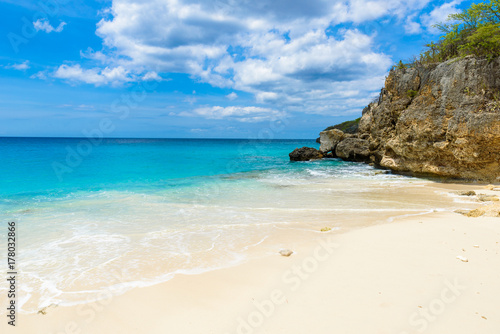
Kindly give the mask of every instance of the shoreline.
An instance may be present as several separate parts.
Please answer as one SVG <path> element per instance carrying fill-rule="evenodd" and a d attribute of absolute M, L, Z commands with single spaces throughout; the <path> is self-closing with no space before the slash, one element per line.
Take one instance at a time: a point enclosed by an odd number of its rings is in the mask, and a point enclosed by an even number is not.
<path fill-rule="evenodd" d="M 202 332 L 225 333 L 303 333 L 307 322 L 310 332 L 327 333 L 327 328 L 346 332 L 355 328 L 360 331 L 373 332 L 374 325 L 381 333 L 416 333 L 425 322 L 417 315 L 412 324 L 402 319 L 407 329 L 387 331 L 388 324 L 382 320 L 390 315 L 396 319 L 405 318 L 400 311 L 391 305 L 404 305 L 408 301 L 419 303 L 420 294 L 428 292 L 426 287 L 439 285 L 442 290 L 458 275 L 468 281 L 468 286 L 481 287 L 489 291 L 489 297 L 479 291 L 479 296 L 467 295 L 467 299 L 477 296 L 481 303 L 479 321 L 460 307 L 453 307 L 458 314 L 468 317 L 467 325 L 482 326 L 487 334 L 491 328 L 500 329 L 500 313 L 492 303 L 500 297 L 500 287 L 496 288 L 491 281 L 500 279 L 500 225 L 495 217 L 470 218 L 453 212 L 432 212 L 417 216 L 395 217 L 393 222 L 380 222 L 321 233 L 317 230 L 285 228 L 277 235 L 263 240 L 258 246 L 276 251 L 229 267 L 191 275 L 178 274 L 168 281 L 142 288 L 134 288 L 122 294 L 111 291 L 105 292 L 100 300 L 73 306 L 48 307 L 40 314 L 18 314 L 18 328 L 6 328 L 7 332 L 26 333 L 99 333 L 118 331 L 122 333 L 160 333 L 169 328 L 174 333 L 198 333 Z M 374 284 L 391 297 L 378 304 L 377 292 L 369 287 Z M 278 255 L 279 248 L 289 248 L 295 252 L 289 259 Z M 356 319 L 355 314 L 366 320 L 366 324 L 349 324 L 346 319 Z M 439 324 L 433 324 L 425 333 L 438 333 Z M 332 314 L 343 314 L 338 319 L 333 324 L 327 319 Z M 475 189 L 488 194 L 500 194 L 474 185 Z M 453 333 L 471 333 L 459 325 Z M 444 329 L 453 324 L 443 315 Z M 359 295 L 360 291 L 366 292 L 367 299 L 350 295 Z M 448 184 L 442 187 L 444 192 L 456 186 Z M 409 293 L 400 283 L 415 288 Z M 462 262 L 457 256 L 468 256 L 468 262 Z M 474 240 L 467 239 L 466 235 L 474 235 Z M 332 243 L 340 247 L 327 248 Z M 403 290 L 409 294 L 399 295 Z"/>

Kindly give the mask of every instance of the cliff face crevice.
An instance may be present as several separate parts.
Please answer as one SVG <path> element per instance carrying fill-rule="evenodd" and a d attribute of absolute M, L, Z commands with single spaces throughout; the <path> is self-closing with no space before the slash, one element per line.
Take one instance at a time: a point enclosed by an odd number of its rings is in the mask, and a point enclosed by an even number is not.
<path fill-rule="evenodd" d="M 435 65 L 391 70 L 378 99 L 363 110 L 363 115 L 360 121 L 357 136 L 362 142 L 357 143 L 355 149 L 359 154 L 353 154 L 358 162 L 361 156 L 366 161 L 397 171 L 457 178 L 490 181 L 500 181 L 500 58 L 489 61 L 468 57 Z M 348 152 L 341 152 L 341 157 L 347 160 L 353 155 Z M 342 148 L 346 146 L 341 141 L 335 145 Z M 322 142 L 322 151 L 326 151 Z"/>

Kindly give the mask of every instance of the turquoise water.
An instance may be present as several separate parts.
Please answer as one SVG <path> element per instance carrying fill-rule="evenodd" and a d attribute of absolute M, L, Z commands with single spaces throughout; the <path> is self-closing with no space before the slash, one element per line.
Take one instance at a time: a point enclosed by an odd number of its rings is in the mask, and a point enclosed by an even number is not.
<path fill-rule="evenodd" d="M 296 147 L 307 146 L 319 146 L 312 140 L 276 140 L 270 141 L 191 139 L 107 139 L 94 143 L 85 139 L 51 138 L 0 138 L 0 157 L 2 161 L 1 171 L 3 176 L 0 180 L 0 196 L 31 195 L 61 195 L 80 190 L 86 191 L 131 189 L 174 187 L 191 182 L 182 179 L 200 176 L 208 176 L 277 168 L 289 168 L 288 153 Z"/>
<path fill-rule="evenodd" d="M 275 253 L 279 245 L 268 242 L 272 236 L 291 226 L 309 227 L 315 230 L 326 225 L 340 228 L 390 216 L 428 211 L 435 208 L 436 198 L 429 196 L 417 197 L 420 188 L 416 188 L 411 204 L 401 196 L 409 182 L 423 182 L 416 179 L 379 172 L 367 165 L 341 161 L 337 159 L 295 163 L 289 161 L 288 153 L 299 146 L 319 147 L 313 140 L 275 140 L 269 141 L 186 139 L 108 139 L 93 142 L 83 139 L 0 138 L 0 222 L 17 221 L 19 239 L 20 305 L 23 312 L 34 312 L 53 303 L 62 305 L 85 302 L 114 287 L 121 292 L 134 287 L 154 284 L 168 280 L 178 273 L 192 274 L 240 263 L 259 250 L 260 254 Z M 6 282 L 0 282 L 0 294 L 6 287 Z M 5 263 L 5 253 L 1 252 L 0 262 Z M 6 228 L 0 234 L 5 238 Z"/>

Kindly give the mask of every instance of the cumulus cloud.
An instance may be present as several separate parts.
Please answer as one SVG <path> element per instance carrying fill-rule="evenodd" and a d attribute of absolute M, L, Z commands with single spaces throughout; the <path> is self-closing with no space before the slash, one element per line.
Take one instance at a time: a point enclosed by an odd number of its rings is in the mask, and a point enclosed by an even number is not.
<path fill-rule="evenodd" d="M 48 76 L 46 71 L 40 71 L 30 76 L 31 79 L 39 79 L 44 80 L 48 79 Z"/>
<path fill-rule="evenodd" d="M 117 85 L 127 82 L 133 81 L 136 79 L 131 77 L 129 71 L 120 66 L 112 68 L 107 67 L 101 70 L 96 68 L 92 69 L 84 69 L 78 64 L 74 65 L 62 65 L 54 72 L 53 76 L 56 78 L 67 80 L 71 82 L 82 82 L 99 86 L 108 84 Z"/>
<path fill-rule="evenodd" d="M 227 107 L 215 106 L 203 107 L 195 109 L 190 112 L 182 112 L 178 114 L 178 116 L 191 117 L 199 116 L 208 119 L 232 119 L 241 122 L 249 122 L 249 123 L 273 120 L 286 117 L 286 113 L 284 112 L 269 108 L 265 108 L 252 106 L 229 106 Z"/>
<path fill-rule="evenodd" d="M 456 13 L 460 11 L 457 7 L 459 5 L 464 1 L 462 0 L 452 0 L 454 1 L 444 3 L 440 6 L 436 7 L 428 14 L 422 16 L 421 20 L 423 25 L 424 25 L 433 32 L 437 32 L 438 30 L 432 26 L 439 23 L 445 22 L 450 14 Z"/>
<path fill-rule="evenodd" d="M 96 32 L 103 40 L 103 51 L 88 50 L 81 53 L 83 57 L 101 62 L 106 69 L 84 69 L 76 65 L 62 65 L 54 75 L 59 78 L 99 85 L 129 81 L 135 78 L 146 78 L 151 68 L 156 73 L 186 73 L 196 80 L 218 87 L 229 88 L 254 94 L 256 103 L 271 105 L 270 110 L 284 110 L 314 113 L 342 114 L 358 109 L 369 101 L 374 88 L 382 86 L 385 73 L 392 62 L 389 56 L 377 50 L 374 41 L 375 35 L 363 33 L 355 28 L 338 28 L 341 23 L 360 23 L 392 15 L 404 24 L 407 33 L 415 33 L 421 28 L 414 15 L 431 0 L 310 0 L 305 3 L 301 0 L 247 1 L 224 0 L 210 1 L 187 0 L 113 0 L 107 16 L 98 23 Z M 226 110 L 217 110 L 217 114 L 236 117 Z M 236 93 L 225 96 L 230 100 L 237 98 Z M 330 33 L 333 26 L 336 33 Z"/>
<path fill-rule="evenodd" d="M 142 80 L 145 81 L 161 81 L 164 79 L 158 75 L 159 74 L 153 71 L 151 71 L 146 73 L 142 76 Z"/>
<path fill-rule="evenodd" d="M 106 55 L 101 51 L 95 51 L 91 48 L 90 47 L 86 49 L 88 50 L 82 51 L 80 51 L 80 56 L 83 58 L 99 61 L 99 62 L 104 63 L 108 62 L 110 60 L 107 55 Z"/>
<path fill-rule="evenodd" d="M 226 95 L 226 98 L 232 101 L 238 98 L 238 95 L 234 92 L 229 93 L 231 94 Z"/>
<path fill-rule="evenodd" d="M 61 22 L 55 29 L 48 21 L 44 19 L 40 19 L 32 23 L 34 27 L 37 31 L 43 31 L 47 33 L 56 32 L 58 33 L 63 31 L 64 27 L 66 24 L 65 22 Z"/>
<path fill-rule="evenodd" d="M 23 71 L 24 71 L 30 68 L 29 61 L 27 60 L 21 63 L 9 65 L 5 66 L 5 68 L 18 70 Z"/>
<path fill-rule="evenodd" d="M 420 23 L 416 22 L 415 17 L 417 16 L 415 15 L 410 15 L 406 20 L 404 26 L 405 32 L 408 34 L 418 34 L 422 32 L 422 28 Z"/>

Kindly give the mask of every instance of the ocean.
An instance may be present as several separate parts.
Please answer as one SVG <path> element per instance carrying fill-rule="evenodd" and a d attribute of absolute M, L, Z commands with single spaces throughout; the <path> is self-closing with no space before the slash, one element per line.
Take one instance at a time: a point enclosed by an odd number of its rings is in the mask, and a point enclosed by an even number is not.
<path fill-rule="evenodd" d="M 15 220 L 17 227 L 19 308 L 23 312 L 33 312 L 50 305 L 71 305 L 101 298 L 110 289 L 116 293 L 169 280 L 177 274 L 193 274 L 243 263 L 251 257 L 273 254 L 286 245 L 269 242 L 271 235 L 291 229 L 319 229 L 326 226 L 334 231 L 363 225 L 367 220 L 385 222 L 397 216 L 424 213 L 434 209 L 451 210 L 454 204 L 438 200 L 439 194 L 430 197 L 425 189 L 430 181 L 387 173 L 366 165 L 333 159 L 309 162 L 289 162 L 288 154 L 295 148 L 304 146 L 319 147 L 313 140 L 146 139 L 113 139 L 93 140 L 70 138 L 0 138 L 0 216 L 2 240 L 6 246 L 7 222 Z M 0 285 L 0 296 L 6 293 L 7 285 L 4 280 Z M 0 263 L 7 263 L 6 252 L 1 250 Z M 411 188 L 411 201 L 404 197 Z"/>

